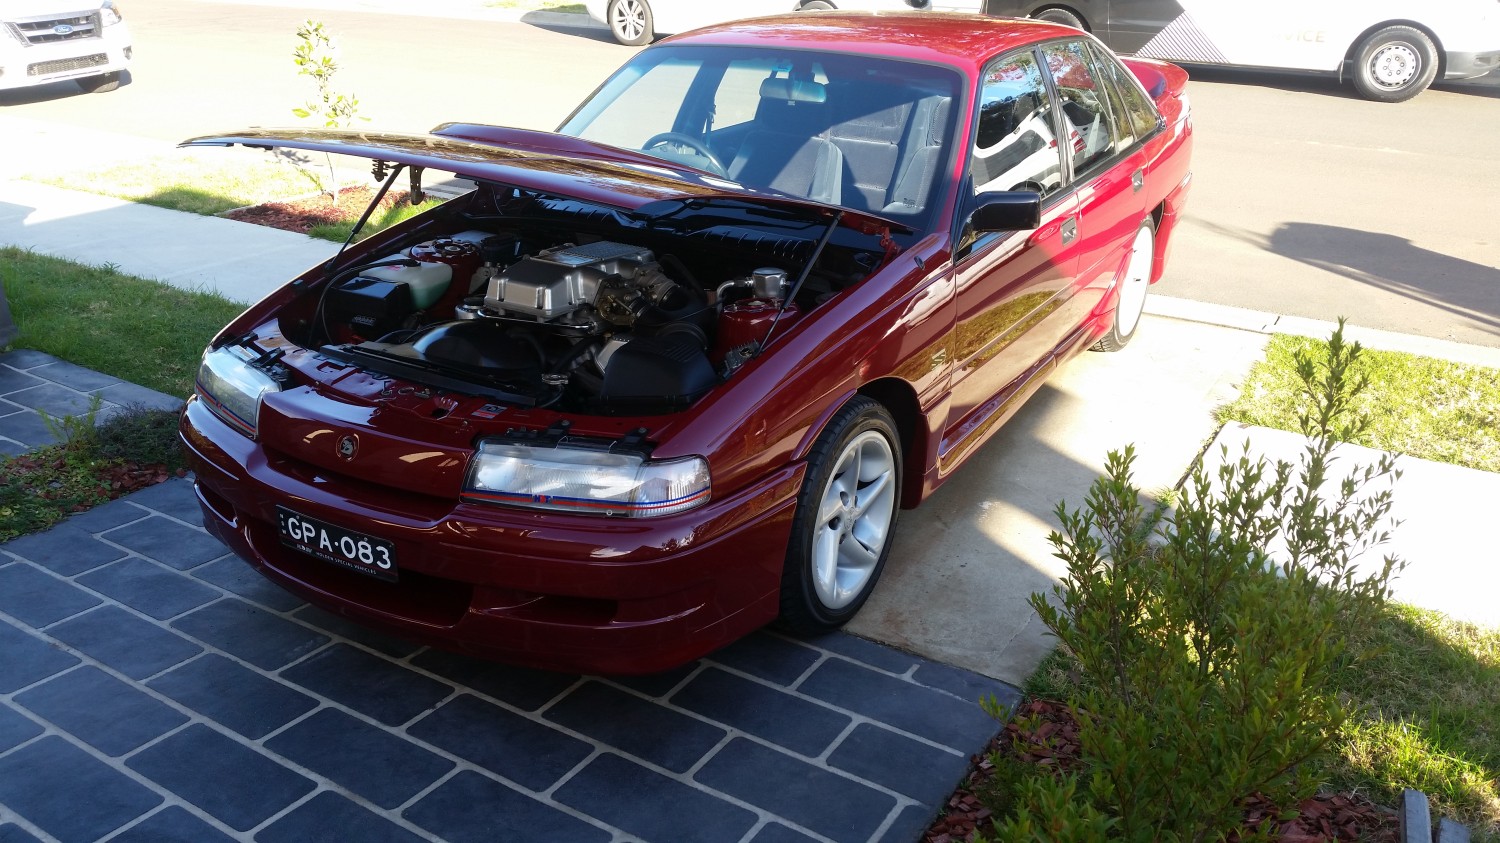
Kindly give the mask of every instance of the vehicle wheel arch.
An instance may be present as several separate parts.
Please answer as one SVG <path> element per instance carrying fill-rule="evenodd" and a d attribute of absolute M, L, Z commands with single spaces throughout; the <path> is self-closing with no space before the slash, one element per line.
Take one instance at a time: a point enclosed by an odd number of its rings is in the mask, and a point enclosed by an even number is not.
<path fill-rule="evenodd" d="M 901 508 L 913 508 L 920 499 L 923 479 L 921 468 L 925 462 L 926 438 L 927 426 L 915 390 L 909 383 L 896 377 L 884 377 L 861 386 L 855 393 L 875 400 L 883 406 L 895 421 L 900 442 L 903 463 L 910 469 L 904 475 L 900 504 Z"/>
<path fill-rule="evenodd" d="M 1093 27 L 1088 18 L 1079 8 L 1066 2 L 1046 2 L 1036 6 L 1026 15 L 1031 18 L 1037 18 L 1040 14 L 1052 10 L 1064 12 L 1075 17 L 1083 24 L 1082 29 L 1087 32 L 1093 33 Z"/>
<path fill-rule="evenodd" d="M 1436 49 L 1437 61 L 1437 69 L 1434 82 L 1441 81 L 1446 73 L 1446 53 L 1442 41 L 1431 27 L 1410 19 L 1392 19 L 1376 23 L 1366 28 L 1355 36 L 1347 47 L 1339 71 L 1339 81 L 1343 83 L 1352 70 L 1356 54 L 1363 43 L 1374 34 L 1388 27 L 1397 26 L 1409 27 L 1423 33 L 1431 40 Z"/>
<path fill-rule="evenodd" d="M 799 461 L 806 460 L 821 433 L 844 406 L 857 395 L 867 397 L 881 404 L 892 417 L 896 425 L 903 462 L 909 466 L 920 466 L 925 463 L 926 424 L 914 387 L 898 377 L 889 376 L 876 379 L 856 388 L 844 389 L 803 432 L 792 459 Z M 909 472 L 904 477 L 900 504 L 901 508 L 912 508 L 921 498 L 922 472 L 918 470 Z"/>

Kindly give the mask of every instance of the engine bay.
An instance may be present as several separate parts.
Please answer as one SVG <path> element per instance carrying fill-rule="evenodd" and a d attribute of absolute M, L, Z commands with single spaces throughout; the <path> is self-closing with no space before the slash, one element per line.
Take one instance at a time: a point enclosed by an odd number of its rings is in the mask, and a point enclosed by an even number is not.
<path fill-rule="evenodd" d="M 485 396 L 513 405 L 608 415 L 669 413 L 683 409 L 723 382 L 807 313 L 866 276 L 893 253 L 888 240 L 845 230 L 846 240 L 828 248 L 838 222 L 736 209 L 720 215 L 698 214 L 642 223 L 575 202 L 484 185 L 421 218 L 410 233 L 379 249 L 388 255 L 337 271 L 309 293 L 316 301 L 311 317 L 287 332 L 288 337 L 338 363 L 452 392 Z"/>

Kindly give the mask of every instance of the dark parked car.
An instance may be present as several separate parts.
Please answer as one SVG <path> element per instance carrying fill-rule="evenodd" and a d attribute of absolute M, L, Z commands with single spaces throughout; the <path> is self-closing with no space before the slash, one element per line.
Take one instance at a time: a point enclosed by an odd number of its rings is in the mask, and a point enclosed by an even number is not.
<path fill-rule="evenodd" d="M 212 341 L 181 424 L 209 528 L 267 577 L 323 608 L 412 639 L 517 663 L 598 672 L 648 672 L 688 661 L 776 619 L 801 633 L 835 629 L 857 613 L 881 576 L 900 509 L 917 506 L 993 433 L 1061 362 L 1082 348 L 1121 349 L 1136 332 L 1148 285 L 1159 277 L 1189 184 L 1191 129 L 1182 71 L 1156 61 L 1119 61 L 1088 34 L 1051 24 L 962 15 L 824 13 L 734 22 L 671 39 L 636 55 L 553 133 L 451 123 L 419 136 L 324 130 L 255 130 L 188 142 L 283 147 L 375 158 L 388 186 L 424 167 L 461 174 L 477 189 L 348 249 L 253 306 Z"/>

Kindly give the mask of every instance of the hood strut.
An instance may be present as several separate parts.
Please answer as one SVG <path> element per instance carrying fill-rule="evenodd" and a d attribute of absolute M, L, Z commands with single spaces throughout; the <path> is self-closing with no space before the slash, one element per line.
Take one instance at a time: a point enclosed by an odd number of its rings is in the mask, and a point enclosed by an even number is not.
<path fill-rule="evenodd" d="M 384 169 L 388 166 L 385 162 L 377 160 L 372 164 L 372 174 L 377 178 L 385 177 L 383 183 L 365 210 L 336 254 L 326 265 L 325 282 L 333 276 L 339 263 L 339 259 L 366 224 L 395 181 L 407 165 L 397 164 L 386 177 Z M 416 183 L 420 183 L 421 168 L 413 168 L 412 180 Z"/>
<path fill-rule="evenodd" d="M 761 345 L 761 351 L 768 347 L 781 317 L 790 303 L 794 301 L 822 253 L 843 219 L 844 211 L 836 211 L 833 216 L 810 258 L 803 268 L 796 281 L 784 299 L 771 324 Z"/>

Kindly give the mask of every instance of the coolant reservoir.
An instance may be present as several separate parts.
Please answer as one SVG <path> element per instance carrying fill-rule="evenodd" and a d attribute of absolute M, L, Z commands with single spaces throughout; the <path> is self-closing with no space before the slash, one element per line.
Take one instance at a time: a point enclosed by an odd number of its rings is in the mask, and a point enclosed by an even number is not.
<path fill-rule="evenodd" d="M 361 272 L 362 276 L 387 280 L 406 284 L 410 289 L 414 307 L 420 310 L 427 309 L 439 299 L 452 280 L 452 268 L 448 263 L 420 262 L 416 267 L 400 266 L 379 267 Z M 394 254 L 382 260 L 390 261 L 408 259 L 407 254 Z"/>
<path fill-rule="evenodd" d="M 480 249 L 471 243 L 446 239 L 440 239 L 417 244 L 406 253 L 389 256 L 386 260 L 416 259 L 420 263 L 414 267 L 398 266 L 377 268 L 366 271 L 361 275 L 407 284 L 411 292 L 414 307 L 419 310 L 428 309 L 436 303 L 452 282 L 455 266 L 471 275 L 478 262 Z"/>

